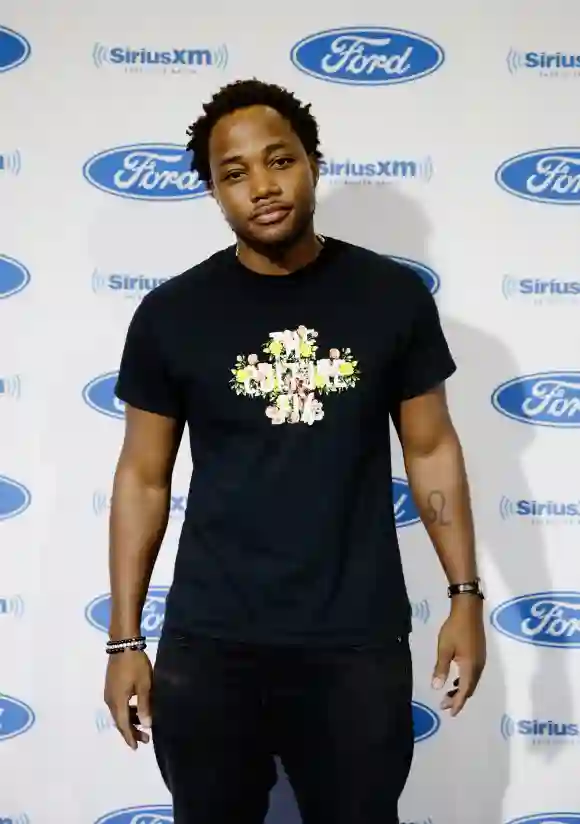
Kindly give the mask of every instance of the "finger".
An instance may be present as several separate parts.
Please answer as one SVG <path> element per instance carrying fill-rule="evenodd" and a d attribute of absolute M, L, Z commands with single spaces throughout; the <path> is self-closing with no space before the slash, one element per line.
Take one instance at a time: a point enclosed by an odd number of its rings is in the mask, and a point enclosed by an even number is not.
<path fill-rule="evenodd" d="M 442 689 L 448 679 L 450 666 L 453 659 L 453 650 L 449 648 L 440 648 L 438 652 L 438 659 L 433 673 L 432 686 L 435 689 Z"/>
<path fill-rule="evenodd" d="M 150 728 L 151 726 L 150 695 L 149 684 L 145 686 L 137 686 L 137 705 L 138 721 L 139 725 L 145 728 Z"/>
<path fill-rule="evenodd" d="M 129 705 L 129 721 L 133 728 L 133 735 L 136 740 L 144 744 L 150 742 L 150 735 L 142 729 L 138 728 L 142 726 L 138 715 L 137 707 L 133 705 Z"/>
<path fill-rule="evenodd" d="M 112 713 L 117 728 L 127 744 L 133 750 L 137 749 L 137 743 L 135 739 L 136 730 L 131 724 L 129 716 L 129 707 L 127 703 L 123 705 L 119 705 L 113 708 Z"/>
<path fill-rule="evenodd" d="M 473 670 L 471 670 L 465 674 L 462 673 L 460 685 L 456 694 L 450 699 L 451 703 L 450 707 L 451 711 L 451 716 L 454 717 L 462 710 L 467 700 L 473 693 L 475 686 L 475 675 Z"/>

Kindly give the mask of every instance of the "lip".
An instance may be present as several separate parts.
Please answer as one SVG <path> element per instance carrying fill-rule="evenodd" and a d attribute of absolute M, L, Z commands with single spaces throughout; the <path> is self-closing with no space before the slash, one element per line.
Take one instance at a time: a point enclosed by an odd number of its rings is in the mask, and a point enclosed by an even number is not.
<path fill-rule="evenodd" d="M 279 205 L 271 205 L 260 210 L 252 217 L 252 221 L 264 225 L 278 223 L 285 219 L 291 210 L 291 207 Z"/>

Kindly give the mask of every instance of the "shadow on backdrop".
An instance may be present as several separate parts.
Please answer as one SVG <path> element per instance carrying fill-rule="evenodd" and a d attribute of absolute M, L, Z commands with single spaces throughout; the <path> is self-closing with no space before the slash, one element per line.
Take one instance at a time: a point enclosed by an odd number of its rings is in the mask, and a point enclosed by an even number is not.
<path fill-rule="evenodd" d="M 510 784 L 510 757 L 527 748 L 533 757 L 550 761 L 557 758 L 564 745 L 532 742 L 528 736 L 518 736 L 517 726 L 501 724 L 507 711 L 504 660 L 513 655 L 522 661 L 522 676 L 514 666 L 510 674 L 513 692 L 527 699 L 521 707 L 511 706 L 509 716 L 515 722 L 524 718 L 570 720 L 572 702 L 563 659 L 564 651 L 522 644 L 499 635 L 487 620 L 494 603 L 486 602 L 488 662 L 477 692 L 456 720 L 440 713 L 442 725 L 434 737 L 417 743 L 412 771 L 401 802 L 401 822 L 433 820 L 434 824 L 499 824 L 508 818 L 502 807 Z M 522 523 L 504 522 L 499 513 L 501 495 L 517 500 L 531 498 L 522 458 L 537 436 L 534 427 L 507 420 L 493 409 L 489 398 L 497 383 L 518 375 L 518 366 L 504 342 L 441 311 L 442 325 L 459 368 L 448 384 L 449 406 L 464 449 L 470 481 L 482 571 L 490 570 L 511 597 L 552 588 L 541 531 Z M 383 253 L 408 258 L 432 267 L 429 251 L 433 227 L 416 197 L 402 191 L 400 185 L 335 185 L 319 197 L 316 230 Z M 415 625 L 412 637 L 415 674 L 415 698 L 437 710 L 441 695 L 430 690 L 430 678 L 436 658 L 437 633 L 449 610 L 442 571 L 422 525 L 398 531 L 409 594 L 431 592 L 433 614 L 429 625 Z M 272 793 L 268 824 L 297 824 L 300 820 L 291 791 L 283 777 Z M 482 313 L 486 306 L 486 293 L 475 279 L 471 289 L 481 289 Z M 441 294 L 448 286 L 444 272 L 438 272 L 442 280 Z M 393 467 L 399 444 L 393 439 Z M 526 787 L 518 787 L 518 794 L 526 794 Z M 467 280 L 473 275 L 468 269 L 463 274 Z"/>

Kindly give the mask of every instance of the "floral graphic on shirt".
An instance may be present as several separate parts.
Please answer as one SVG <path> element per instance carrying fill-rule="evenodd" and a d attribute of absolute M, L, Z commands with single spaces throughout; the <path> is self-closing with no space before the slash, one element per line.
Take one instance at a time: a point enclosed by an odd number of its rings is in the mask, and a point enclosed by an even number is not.
<path fill-rule="evenodd" d="M 229 384 L 237 395 L 265 399 L 268 403 L 265 413 L 274 425 L 286 423 L 306 423 L 310 425 L 324 418 L 323 402 L 319 397 L 335 392 L 343 392 L 354 387 L 361 375 L 350 348 L 341 349 L 335 348 L 330 349 L 327 357 L 318 358 L 317 331 L 300 325 L 297 329 L 270 333 L 269 339 L 262 348 L 262 353 L 268 360 L 260 360 L 257 354 L 238 355 Z"/>

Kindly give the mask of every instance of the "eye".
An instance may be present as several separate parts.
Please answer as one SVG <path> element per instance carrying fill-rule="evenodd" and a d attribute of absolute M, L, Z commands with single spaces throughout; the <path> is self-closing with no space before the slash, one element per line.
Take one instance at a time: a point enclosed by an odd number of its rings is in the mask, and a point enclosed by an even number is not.
<path fill-rule="evenodd" d="M 230 180 L 234 181 L 239 179 L 239 177 L 244 173 L 240 170 L 231 170 L 225 174 L 223 179 L 226 180 Z"/>
<path fill-rule="evenodd" d="M 276 158 L 273 162 L 275 166 L 284 168 L 285 166 L 290 165 L 294 162 L 294 159 L 290 157 L 284 157 L 280 158 Z"/>

